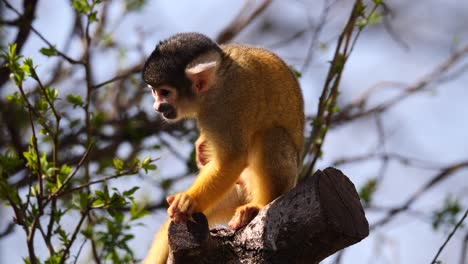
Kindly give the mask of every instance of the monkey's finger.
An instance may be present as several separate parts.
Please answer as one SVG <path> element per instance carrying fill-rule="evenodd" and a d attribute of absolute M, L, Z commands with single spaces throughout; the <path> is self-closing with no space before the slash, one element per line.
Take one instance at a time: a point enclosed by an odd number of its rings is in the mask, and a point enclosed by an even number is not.
<path fill-rule="evenodd" d="M 175 198 L 175 196 L 173 195 L 169 196 L 166 198 L 166 202 L 167 201 L 169 205 L 171 205 Z"/>
<path fill-rule="evenodd" d="M 179 203 L 180 199 L 175 198 L 171 205 L 168 209 L 167 211 L 169 216 L 172 218 L 173 218 L 176 213 L 179 212 Z"/>
<path fill-rule="evenodd" d="M 186 196 L 184 196 L 179 204 L 179 210 L 184 213 L 189 214 L 191 214 L 191 209 L 193 206 L 193 202 L 190 197 Z"/>
<path fill-rule="evenodd" d="M 181 217 L 180 213 L 176 213 L 174 216 L 173 221 L 176 225 L 177 224 L 181 222 Z"/>

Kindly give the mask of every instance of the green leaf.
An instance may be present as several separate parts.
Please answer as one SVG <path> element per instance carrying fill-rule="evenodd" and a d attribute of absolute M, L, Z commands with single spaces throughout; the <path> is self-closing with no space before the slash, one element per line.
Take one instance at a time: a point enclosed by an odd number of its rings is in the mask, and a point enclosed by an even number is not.
<path fill-rule="evenodd" d="M 73 0 L 72 5 L 73 7 L 78 13 L 85 14 L 90 11 L 91 7 L 86 0 Z"/>
<path fill-rule="evenodd" d="M 137 11 L 142 9 L 146 1 L 147 0 L 125 0 L 125 9 L 128 11 Z"/>
<path fill-rule="evenodd" d="M 126 197 L 132 196 L 140 187 L 136 186 L 134 187 L 129 190 L 123 192 L 122 195 Z"/>
<path fill-rule="evenodd" d="M 47 101 L 45 100 L 39 100 L 34 103 L 34 106 L 38 111 L 45 112 L 48 110 L 48 106 L 49 106 Z"/>
<path fill-rule="evenodd" d="M 333 62 L 332 63 L 332 69 L 331 69 L 333 74 L 337 74 L 341 72 L 343 70 L 346 58 L 345 57 L 342 53 L 338 53 Z"/>
<path fill-rule="evenodd" d="M 104 33 L 102 36 L 101 41 L 103 42 L 103 46 L 107 47 L 111 47 L 114 43 L 114 40 L 112 34 L 108 33 Z"/>
<path fill-rule="evenodd" d="M 146 157 L 148 158 L 145 158 L 141 164 L 141 169 L 142 167 L 145 171 L 145 173 L 148 173 L 148 171 L 155 170 L 157 169 L 157 166 L 150 163 L 152 162 L 150 157 Z"/>
<path fill-rule="evenodd" d="M 135 220 L 143 217 L 149 215 L 149 214 L 144 208 L 144 206 L 138 206 L 138 204 L 133 200 L 135 199 L 131 199 L 131 203 L 130 212 L 131 220 Z"/>
<path fill-rule="evenodd" d="M 74 193 L 73 202 L 74 206 L 78 209 L 83 210 L 88 207 L 90 196 L 85 192 L 76 192 Z"/>
<path fill-rule="evenodd" d="M 93 230 L 91 225 L 87 225 L 86 227 L 81 230 L 81 234 L 85 237 L 89 239 L 92 239 L 93 237 Z"/>
<path fill-rule="evenodd" d="M 71 94 L 68 94 L 66 98 L 68 102 L 72 104 L 74 109 L 75 108 L 78 106 L 81 107 L 84 107 L 84 103 L 80 95 L 77 95 L 75 96 Z"/>
<path fill-rule="evenodd" d="M 32 77 L 36 77 L 34 67 L 33 62 L 31 58 L 27 58 L 23 61 L 23 64 L 22 68 L 24 72 L 28 74 L 34 76 Z"/>
<path fill-rule="evenodd" d="M 452 228 L 457 223 L 458 219 L 458 215 L 461 211 L 462 207 L 459 200 L 451 197 L 452 196 L 446 196 L 443 207 L 433 212 L 433 219 L 432 223 L 434 230 L 438 230 L 440 227 L 445 226 Z"/>
<path fill-rule="evenodd" d="M 59 264 L 61 260 L 62 256 L 62 255 L 58 253 L 54 253 L 56 254 L 52 254 L 48 259 L 46 259 L 44 263 L 47 264 Z"/>
<path fill-rule="evenodd" d="M 38 51 L 44 55 L 48 57 L 55 56 L 57 55 L 57 51 L 55 46 L 51 46 L 47 48 L 45 47 L 42 48 Z"/>
<path fill-rule="evenodd" d="M 53 102 L 54 102 L 58 95 L 58 90 L 55 88 L 46 87 L 45 90 L 47 97 Z"/>
<path fill-rule="evenodd" d="M 367 27 L 368 21 L 366 18 L 361 18 L 356 21 L 356 26 L 357 26 L 359 30 L 361 30 L 365 28 L 366 25 Z"/>
<path fill-rule="evenodd" d="M 93 11 L 95 12 L 91 12 L 88 17 L 88 18 L 91 23 L 94 22 L 98 21 L 97 15 L 97 11 Z"/>
<path fill-rule="evenodd" d="M 374 25 L 380 23 L 382 20 L 382 16 L 379 12 L 375 11 L 376 12 L 371 13 L 368 18 L 368 24 L 370 25 Z"/>
<path fill-rule="evenodd" d="M 25 102 L 21 95 L 17 92 L 13 92 L 15 93 L 11 95 L 7 95 L 6 98 L 9 101 L 13 102 L 18 105 L 18 106 L 23 107 L 25 106 Z"/>
<path fill-rule="evenodd" d="M 3 174 L 3 173 L 7 174 L 14 173 L 16 169 L 22 165 L 23 161 L 14 153 L 12 153 L 8 151 L 7 151 L 2 155 L 0 155 L 0 174 L 4 175 Z"/>
<path fill-rule="evenodd" d="M 300 78 L 302 77 L 302 73 L 294 68 L 292 65 L 289 65 L 290 70 L 292 71 L 296 78 Z"/>
<path fill-rule="evenodd" d="M 29 147 L 27 152 L 23 152 L 23 155 L 27 162 L 26 165 L 26 167 L 30 168 L 33 172 L 37 172 L 37 160 L 38 158 L 34 149 L 31 144 Z M 32 140 L 32 135 L 31 137 L 31 142 Z"/>
<path fill-rule="evenodd" d="M 97 128 L 101 127 L 104 124 L 105 118 L 104 114 L 101 112 L 95 112 L 91 113 L 91 122 L 94 127 Z"/>
<path fill-rule="evenodd" d="M 101 199 L 97 199 L 93 201 L 92 206 L 95 207 L 103 207 L 105 204 L 107 202 Z"/>
<path fill-rule="evenodd" d="M 116 171 L 122 171 L 123 169 L 124 164 L 123 160 L 116 158 L 114 158 L 113 161 L 114 169 L 115 167 Z"/>
<path fill-rule="evenodd" d="M 359 194 L 360 197 L 366 205 L 370 204 L 372 200 L 373 194 L 375 193 L 377 186 L 377 181 L 374 177 L 373 179 L 369 179 L 364 186 L 360 189 Z"/>
<path fill-rule="evenodd" d="M 167 179 L 163 179 L 160 183 L 160 187 L 164 190 L 169 190 L 169 189 L 172 185 L 173 184 L 173 180 L 169 178 L 165 178 Z"/>
<path fill-rule="evenodd" d="M 332 109 L 332 113 L 338 113 L 340 111 L 338 106 L 335 105 Z"/>

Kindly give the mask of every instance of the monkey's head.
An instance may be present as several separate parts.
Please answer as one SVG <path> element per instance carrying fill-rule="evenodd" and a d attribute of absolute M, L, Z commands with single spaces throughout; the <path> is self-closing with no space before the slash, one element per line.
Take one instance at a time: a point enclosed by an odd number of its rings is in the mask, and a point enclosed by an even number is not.
<path fill-rule="evenodd" d="M 219 66 L 222 52 L 221 48 L 209 38 L 199 33 L 180 33 L 160 42 L 147 60 L 142 71 L 143 79 L 148 85 L 151 90 L 155 101 L 153 106 L 155 111 L 160 112 L 166 120 L 174 121 L 187 117 L 192 117 L 196 115 L 199 97 L 208 91 L 213 86 L 215 79 L 217 66 Z"/>

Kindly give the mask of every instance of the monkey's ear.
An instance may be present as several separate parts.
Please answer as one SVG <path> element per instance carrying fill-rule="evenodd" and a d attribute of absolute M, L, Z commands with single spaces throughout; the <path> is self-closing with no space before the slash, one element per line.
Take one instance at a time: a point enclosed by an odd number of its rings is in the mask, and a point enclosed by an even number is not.
<path fill-rule="evenodd" d="M 186 75 L 188 79 L 192 80 L 193 89 L 196 94 L 205 92 L 210 89 L 210 88 L 214 83 L 216 74 L 216 70 L 217 60 L 208 62 L 196 64 L 185 70 Z"/>

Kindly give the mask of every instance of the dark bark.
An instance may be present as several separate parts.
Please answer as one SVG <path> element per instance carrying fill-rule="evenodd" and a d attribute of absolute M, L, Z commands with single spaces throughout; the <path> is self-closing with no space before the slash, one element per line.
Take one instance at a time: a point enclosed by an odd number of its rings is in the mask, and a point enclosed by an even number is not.
<path fill-rule="evenodd" d="M 193 216 L 194 222 L 189 221 L 181 224 L 171 224 L 169 228 L 169 243 L 171 247 L 169 263 L 317 263 L 341 249 L 357 243 L 369 235 L 369 226 L 355 188 L 351 181 L 339 170 L 332 168 L 328 168 L 323 171 L 318 171 L 312 176 L 300 182 L 294 189 L 280 197 L 261 210 L 257 216 L 244 228 L 236 232 L 220 228 L 209 230 L 207 220 L 203 214 L 197 214 Z"/>

